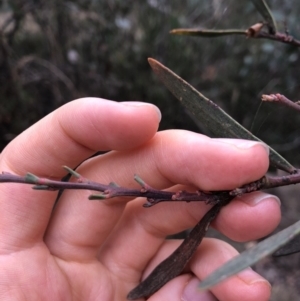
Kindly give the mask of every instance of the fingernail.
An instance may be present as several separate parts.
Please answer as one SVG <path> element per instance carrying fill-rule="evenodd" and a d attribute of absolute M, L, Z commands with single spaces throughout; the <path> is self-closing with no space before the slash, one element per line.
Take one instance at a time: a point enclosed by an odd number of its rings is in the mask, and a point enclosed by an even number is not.
<path fill-rule="evenodd" d="M 187 284 L 184 289 L 181 297 L 181 301 L 218 301 L 211 292 L 207 291 L 201 291 L 199 288 L 200 279 L 193 277 Z"/>
<path fill-rule="evenodd" d="M 156 110 L 159 120 L 160 121 L 162 117 L 161 112 L 158 107 L 152 104 L 143 102 L 135 101 L 128 101 L 126 102 L 119 102 L 122 104 L 126 106 L 138 107 L 143 106 L 150 106 L 154 108 Z"/>
<path fill-rule="evenodd" d="M 242 149 L 248 149 L 257 145 L 261 145 L 266 151 L 269 155 L 269 147 L 265 143 L 257 141 L 250 140 L 236 139 L 229 139 L 219 138 L 217 140 L 234 145 L 239 148 Z"/>
<path fill-rule="evenodd" d="M 264 200 L 269 199 L 269 200 L 271 199 L 275 200 L 281 207 L 281 202 L 279 198 L 277 196 L 263 193 L 261 192 L 253 192 L 250 194 L 246 194 L 242 196 L 240 200 L 252 207 L 256 206 L 256 205 Z"/>
<path fill-rule="evenodd" d="M 238 274 L 237 276 L 244 282 L 249 285 L 251 285 L 259 282 L 267 284 L 271 289 L 271 286 L 269 282 L 254 271 L 250 268 L 248 268 Z"/>
<path fill-rule="evenodd" d="M 253 147 L 257 145 L 261 145 L 269 155 L 269 148 L 266 144 L 262 142 L 258 142 L 249 140 L 242 140 L 240 141 L 235 145 L 239 148 L 244 149 L 248 149 Z"/>

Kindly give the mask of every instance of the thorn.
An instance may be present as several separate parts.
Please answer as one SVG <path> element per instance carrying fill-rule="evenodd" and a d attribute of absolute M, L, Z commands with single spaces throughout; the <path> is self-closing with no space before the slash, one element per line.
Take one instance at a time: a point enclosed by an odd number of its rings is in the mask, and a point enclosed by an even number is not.
<path fill-rule="evenodd" d="M 136 174 L 134 176 L 134 180 L 139 184 L 143 187 L 141 188 L 147 189 L 147 186 L 145 182 Z"/>
<path fill-rule="evenodd" d="M 37 190 L 58 190 L 56 189 L 51 188 L 53 189 L 51 189 L 49 186 L 45 185 L 36 185 L 32 187 L 32 189 Z"/>
<path fill-rule="evenodd" d="M 93 194 L 89 196 L 88 199 L 91 200 L 101 200 L 109 198 L 106 196 L 108 195 L 102 194 Z"/>
<path fill-rule="evenodd" d="M 32 187 L 32 189 L 37 190 L 42 190 L 51 191 L 55 191 L 59 190 L 59 188 L 55 188 L 50 186 L 44 185 L 36 185 Z"/>
<path fill-rule="evenodd" d="M 39 179 L 40 178 L 31 173 L 27 173 L 25 177 L 25 181 L 31 183 L 38 183 Z"/>
<path fill-rule="evenodd" d="M 81 175 L 72 169 L 67 166 L 63 166 L 64 169 L 73 176 L 77 178 L 81 178 Z"/>

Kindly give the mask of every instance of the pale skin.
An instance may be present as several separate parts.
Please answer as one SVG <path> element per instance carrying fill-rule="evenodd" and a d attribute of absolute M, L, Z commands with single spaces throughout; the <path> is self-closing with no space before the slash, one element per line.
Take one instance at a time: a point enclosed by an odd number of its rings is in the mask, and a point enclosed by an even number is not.
<path fill-rule="evenodd" d="M 126 300 L 126 295 L 161 261 L 179 245 L 180 241 L 165 241 L 166 236 L 194 226 L 210 207 L 202 203 L 163 203 L 147 209 L 143 208 L 144 199 L 119 198 L 99 202 L 87 200 L 92 191 L 66 190 L 54 209 L 57 192 L 33 191 L 29 185 L 0 183 L 0 300 L 113 301 Z M 232 189 L 257 179 L 264 175 L 268 168 L 268 155 L 264 145 L 237 140 L 217 140 L 191 132 L 175 130 L 157 132 L 160 118 L 157 108 L 149 104 L 137 103 L 119 103 L 93 98 L 86 98 L 71 102 L 52 113 L 14 139 L 0 155 L 0 170 L 20 175 L 30 172 L 40 176 L 59 179 L 66 174 L 60 166 L 65 165 L 73 168 L 99 150 L 113 150 L 107 154 L 84 161 L 77 170 L 84 177 L 106 184 L 113 181 L 124 187 L 139 187 L 132 178 L 135 173 L 151 186 L 160 189 L 217 190 Z M 249 269 L 215 286 L 210 292 L 200 293 L 197 289 L 197 282 L 238 253 L 235 249 L 223 242 L 213 239 L 205 239 L 182 274 L 168 283 L 147 300 L 173 300 L 267 301 L 270 296 L 270 285 L 264 278 Z M 280 218 L 280 206 L 276 197 L 260 192 L 238 197 L 222 210 L 212 226 L 232 239 L 239 241 L 253 240 L 267 235 L 278 225 Z"/>

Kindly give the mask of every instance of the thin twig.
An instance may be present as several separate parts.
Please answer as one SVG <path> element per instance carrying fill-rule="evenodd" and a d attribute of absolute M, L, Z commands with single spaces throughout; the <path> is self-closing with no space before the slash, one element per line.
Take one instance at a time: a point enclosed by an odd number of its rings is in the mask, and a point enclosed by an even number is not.
<path fill-rule="evenodd" d="M 29 173 L 24 177 L 4 172 L 0 176 L 0 183 L 10 182 L 15 183 L 34 184 L 33 188 L 40 190 L 79 189 L 93 190 L 101 192 L 101 194 L 95 195 L 91 195 L 88 199 L 107 199 L 119 196 L 126 197 L 144 197 L 148 199 L 144 206 L 150 207 L 161 202 L 170 201 L 202 201 L 214 205 L 204 216 L 193 229 L 188 236 L 183 242 L 170 256 L 157 266 L 149 276 L 128 294 L 127 298 L 132 300 L 150 296 L 162 287 L 166 283 L 180 274 L 194 253 L 201 242 L 211 222 L 217 215 L 222 207 L 226 205 L 235 197 L 247 193 L 258 190 L 300 183 L 300 170 L 296 170 L 295 174 L 290 174 L 283 176 L 274 177 L 266 176 L 260 179 L 230 191 L 226 191 L 204 192 L 200 191 L 192 192 L 183 191 L 173 192 L 158 190 L 151 187 L 138 176 L 134 176 L 136 181 L 141 187 L 141 189 L 132 189 L 121 187 L 114 183 L 106 185 L 91 181 L 83 177 L 75 171 L 67 167 L 63 167 L 77 180 L 73 182 L 66 182 L 53 180 L 39 177 Z"/>
<path fill-rule="evenodd" d="M 262 101 L 277 102 L 281 104 L 296 110 L 299 111 L 300 111 L 300 105 L 290 100 L 283 95 L 278 93 L 277 94 L 263 95 L 262 96 Z"/>
<path fill-rule="evenodd" d="M 154 189 L 147 184 L 139 177 L 135 175 L 135 180 L 143 187 L 140 189 L 132 189 L 118 186 L 116 183 L 111 183 L 106 185 L 84 178 L 69 168 L 64 167 L 67 171 L 77 178 L 77 181 L 71 182 L 58 181 L 39 177 L 33 174 L 29 173 L 24 177 L 5 172 L 0 175 L 0 183 L 8 182 L 13 183 L 34 184 L 33 189 L 53 191 L 63 189 L 72 189 L 89 190 L 103 192 L 100 194 L 93 194 L 89 196 L 89 200 L 97 200 L 108 199 L 116 197 L 145 197 L 147 200 L 143 207 L 150 207 L 161 202 L 172 201 L 184 201 L 188 202 L 193 201 L 203 201 L 210 204 L 215 204 L 226 198 L 228 196 L 228 192 L 224 192 L 208 193 L 200 191 L 192 192 L 182 191 L 172 192 Z"/>
<path fill-rule="evenodd" d="M 73 189 L 99 191 L 101 194 L 93 194 L 89 196 L 89 200 L 99 200 L 108 199 L 116 197 L 145 197 L 147 200 L 143 207 L 150 207 L 162 202 L 173 201 L 182 201 L 186 202 L 197 201 L 201 201 L 212 205 L 224 202 L 229 198 L 237 196 L 255 191 L 300 183 L 300 169 L 296 170 L 295 173 L 277 177 L 265 176 L 258 180 L 247 184 L 241 187 L 232 190 L 224 191 L 219 191 L 205 192 L 198 190 L 194 192 L 182 191 L 173 192 L 155 189 L 150 186 L 142 180 L 139 176 L 135 175 L 134 179 L 141 185 L 141 189 L 134 189 L 122 187 L 113 182 L 107 185 L 92 181 L 83 177 L 79 174 L 68 167 L 63 167 L 77 179 L 77 181 L 71 182 L 58 181 L 39 177 L 33 174 L 29 173 L 24 177 L 4 172 L 0 175 L 0 183 L 8 182 L 13 183 L 34 184 L 33 189 L 53 191 L 63 189 Z"/>
<path fill-rule="evenodd" d="M 300 47 L 300 41 L 296 39 L 292 36 L 285 33 L 276 32 L 275 34 L 271 34 L 267 32 L 263 31 L 260 31 L 254 38 L 260 38 L 272 40 L 283 43 L 295 46 Z"/>

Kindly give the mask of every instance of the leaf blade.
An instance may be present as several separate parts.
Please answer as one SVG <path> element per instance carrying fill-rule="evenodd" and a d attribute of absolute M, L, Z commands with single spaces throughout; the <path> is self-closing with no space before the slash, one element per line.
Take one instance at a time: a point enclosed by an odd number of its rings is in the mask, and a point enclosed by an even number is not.
<path fill-rule="evenodd" d="M 284 256 L 300 252 L 300 237 L 299 235 L 297 236 L 282 247 L 276 251 L 276 252 L 272 255 L 276 257 L 280 256 Z"/>
<path fill-rule="evenodd" d="M 149 58 L 148 60 L 150 65 L 154 72 L 175 97 L 180 100 L 183 105 L 197 118 L 207 126 L 213 133 L 215 135 L 219 137 L 230 138 L 237 138 L 260 141 L 260 140 L 231 117 L 212 101 L 207 98 L 181 78 L 169 69 L 154 59 Z M 297 169 L 294 167 L 273 149 L 270 146 L 270 163 L 277 168 L 293 174 Z"/>
<path fill-rule="evenodd" d="M 261 259 L 272 253 L 292 239 L 300 233 L 300 220 L 294 224 L 261 242 L 254 247 L 250 249 L 245 251 L 236 257 L 226 263 L 207 277 L 207 278 L 202 281 L 199 286 L 200 289 L 205 290 L 235 274 L 252 265 L 257 262 Z"/>
<path fill-rule="evenodd" d="M 270 31 L 271 34 L 275 34 L 277 31 L 277 26 L 274 18 L 269 7 L 265 1 L 266 0 L 251 0 L 255 7 L 262 16 L 263 17 L 265 21 L 267 21 Z"/>

